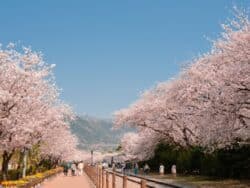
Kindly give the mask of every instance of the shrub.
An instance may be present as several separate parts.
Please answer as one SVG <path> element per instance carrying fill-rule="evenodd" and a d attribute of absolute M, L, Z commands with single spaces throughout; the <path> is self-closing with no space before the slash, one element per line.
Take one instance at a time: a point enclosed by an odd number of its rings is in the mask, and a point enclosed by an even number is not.
<path fill-rule="evenodd" d="M 12 187 L 27 187 L 29 185 L 34 185 L 41 182 L 45 179 L 56 174 L 60 172 L 62 172 L 62 168 L 58 168 L 50 170 L 49 170 L 42 173 L 38 173 L 34 175 L 26 176 L 26 177 L 19 180 L 9 181 L 4 181 L 1 183 L 5 188 Z"/>
<path fill-rule="evenodd" d="M 176 164 L 178 173 L 198 174 L 203 175 L 216 177 L 223 178 L 250 178 L 250 146 L 248 145 L 241 146 L 236 144 L 228 148 L 221 149 L 217 150 L 212 153 L 205 153 L 203 148 L 198 147 L 182 148 L 176 149 L 175 147 L 164 144 L 159 144 L 155 151 L 155 155 L 152 159 L 139 163 L 142 165 L 147 162 L 152 170 L 158 172 L 160 163 L 162 163 L 165 167 L 165 172 L 170 173 L 171 165 Z"/>

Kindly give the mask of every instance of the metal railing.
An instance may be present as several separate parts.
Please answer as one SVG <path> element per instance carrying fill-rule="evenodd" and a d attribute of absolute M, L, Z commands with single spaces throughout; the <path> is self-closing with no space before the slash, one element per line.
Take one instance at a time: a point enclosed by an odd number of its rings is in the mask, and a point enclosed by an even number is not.
<path fill-rule="evenodd" d="M 85 169 L 86 174 L 88 175 L 93 182 L 95 184 L 96 188 L 143 188 L 153 188 L 161 186 L 161 187 L 182 188 L 181 186 L 167 183 L 160 181 L 141 176 L 139 176 L 131 174 L 122 174 L 122 173 L 106 169 L 102 169 L 101 167 L 93 166 L 86 166 Z"/>
<path fill-rule="evenodd" d="M 107 170 L 100 167 L 94 166 L 85 166 L 84 170 L 85 170 L 86 173 L 92 181 L 95 184 L 96 188 L 131 188 L 129 187 L 128 186 L 129 181 L 130 182 L 135 184 L 141 188 L 154 188 L 151 186 L 147 185 L 147 184 L 146 180 L 137 178 L 136 179 L 132 177 L 118 173 L 114 171 Z M 118 177 L 119 179 L 121 181 L 118 181 Z M 119 187 L 118 185 L 119 183 Z"/>

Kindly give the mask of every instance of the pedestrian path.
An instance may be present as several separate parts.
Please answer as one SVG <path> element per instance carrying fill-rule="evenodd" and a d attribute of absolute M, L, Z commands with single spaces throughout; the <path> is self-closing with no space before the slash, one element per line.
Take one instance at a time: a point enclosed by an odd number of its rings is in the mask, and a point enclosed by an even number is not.
<path fill-rule="evenodd" d="M 41 188 L 94 188 L 94 186 L 92 182 L 90 180 L 85 173 L 81 176 L 64 176 L 63 174 L 59 174 L 57 177 L 51 178 L 53 179 L 48 180 L 41 185 Z"/>

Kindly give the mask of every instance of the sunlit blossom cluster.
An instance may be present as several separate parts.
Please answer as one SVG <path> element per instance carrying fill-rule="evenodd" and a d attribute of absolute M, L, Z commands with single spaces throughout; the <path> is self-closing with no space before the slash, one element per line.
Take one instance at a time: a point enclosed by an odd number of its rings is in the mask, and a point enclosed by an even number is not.
<path fill-rule="evenodd" d="M 213 42 L 213 46 L 211 51 L 193 60 L 182 72 L 178 77 L 169 81 L 157 84 L 154 88 L 147 91 L 134 103 L 127 108 L 115 112 L 114 117 L 114 122 L 117 127 L 125 125 L 134 126 L 138 128 L 138 133 L 128 133 L 122 140 L 122 147 L 131 154 L 139 158 L 151 155 L 144 152 L 144 148 L 148 148 L 147 151 L 152 151 L 159 141 L 163 140 L 167 143 L 183 147 L 192 146 L 201 146 L 210 149 L 225 147 L 236 141 L 246 141 L 250 139 L 250 23 L 248 17 L 238 11 L 235 19 L 228 24 L 222 25 L 224 31 L 221 37 Z"/>
<path fill-rule="evenodd" d="M 54 65 L 48 65 L 43 61 L 42 54 L 34 52 L 29 48 L 24 48 L 18 51 L 12 43 L 6 48 L 0 50 L 0 153 L 4 154 L 4 157 L 11 156 L 16 150 L 30 149 L 35 145 L 39 145 L 43 157 L 47 157 L 61 159 L 68 159 L 70 155 L 76 152 L 77 139 L 72 135 L 69 129 L 69 123 L 74 116 L 70 107 L 59 100 L 59 91 L 54 81 L 53 72 Z"/>

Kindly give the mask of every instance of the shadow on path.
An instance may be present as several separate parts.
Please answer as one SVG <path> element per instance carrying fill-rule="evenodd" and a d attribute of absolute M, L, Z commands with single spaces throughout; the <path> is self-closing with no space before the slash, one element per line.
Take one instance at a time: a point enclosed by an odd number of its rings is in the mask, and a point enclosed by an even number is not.
<path fill-rule="evenodd" d="M 41 188 L 71 188 L 69 187 L 76 188 L 94 188 L 94 186 L 92 182 L 90 180 L 85 173 L 81 176 L 64 176 L 63 174 L 59 174 L 58 176 L 51 179 L 45 182 L 41 185 Z"/>

